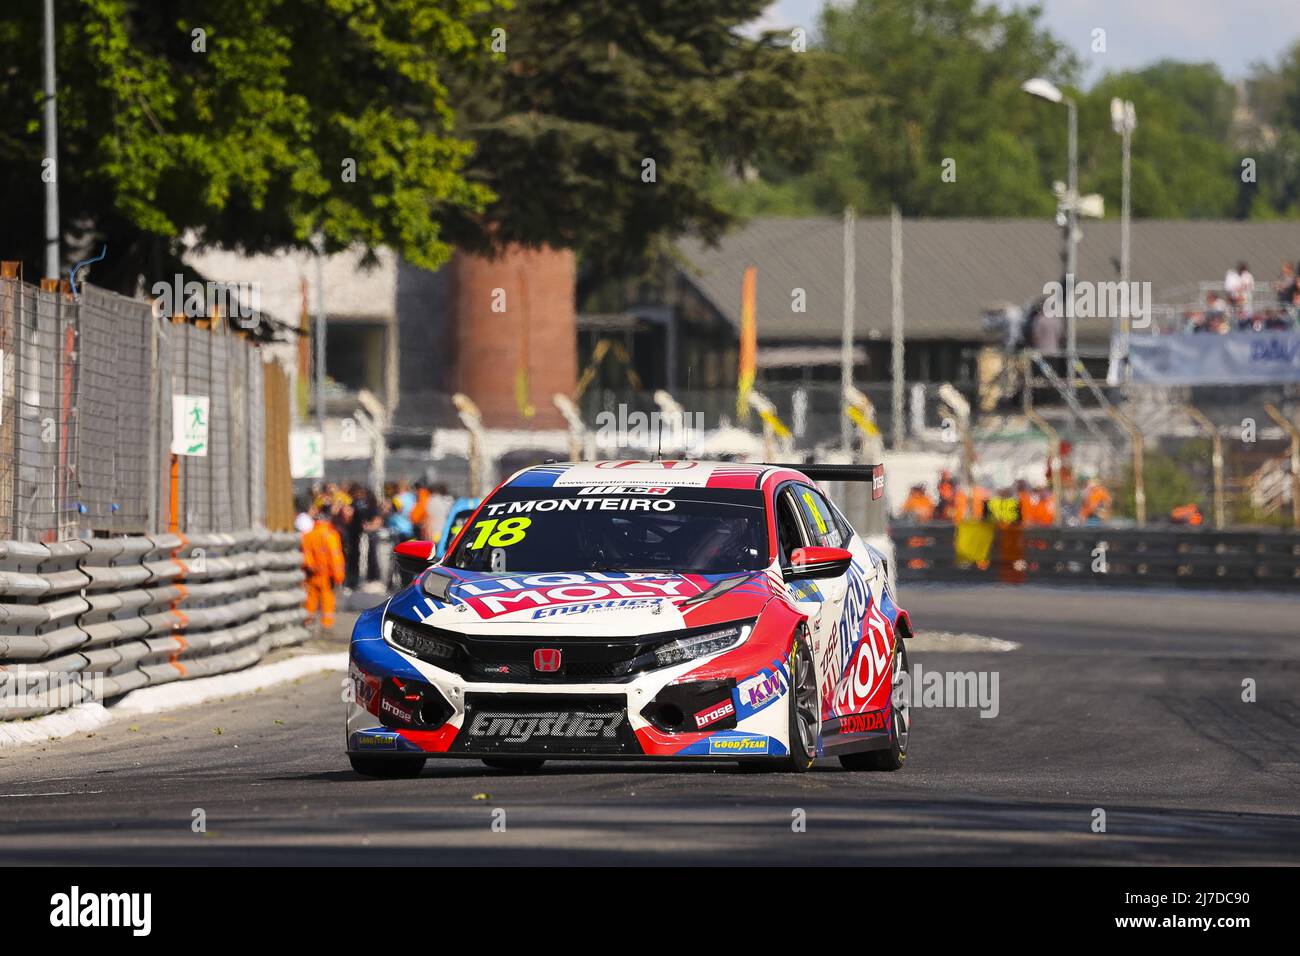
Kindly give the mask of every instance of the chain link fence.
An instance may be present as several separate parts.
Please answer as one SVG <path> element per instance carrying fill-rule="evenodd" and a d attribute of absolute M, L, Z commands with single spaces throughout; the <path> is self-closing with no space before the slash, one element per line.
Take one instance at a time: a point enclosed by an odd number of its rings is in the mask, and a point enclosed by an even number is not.
<path fill-rule="evenodd" d="M 270 395 L 271 388 L 288 389 L 283 374 L 266 379 L 262 354 L 255 341 L 221 321 L 190 322 L 157 318 L 148 304 L 86 285 L 76 300 L 64 291 L 40 289 L 13 278 L 0 279 L 0 540 L 51 542 L 77 538 L 172 531 L 191 534 L 263 527 L 287 531 L 285 502 L 293 496 L 287 468 L 287 421 L 268 422 L 268 415 L 288 416 L 288 395 Z M 180 395 L 207 401 L 206 439 L 199 454 L 173 454 L 173 403 Z M 267 521 L 268 501 L 274 502 L 272 523 Z"/>

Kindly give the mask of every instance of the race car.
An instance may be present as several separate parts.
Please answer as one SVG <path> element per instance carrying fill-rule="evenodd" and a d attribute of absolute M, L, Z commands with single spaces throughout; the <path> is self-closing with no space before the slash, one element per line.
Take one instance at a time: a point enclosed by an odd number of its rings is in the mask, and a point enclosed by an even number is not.
<path fill-rule="evenodd" d="M 417 572 L 412 584 L 358 618 L 351 641 L 345 739 L 352 769 L 369 777 L 415 777 L 430 757 L 476 758 L 493 768 L 535 771 L 548 759 L 740 761 L 750 767 L 806 772 L 820 756 L 835 756 L 846 769 L 897 770 L 907 758 L 910 724 L 906 639 L 913 633 L 908 615 L 896 604 L 884 557 L 862 539 L 813 479 L 871 481 L 873 506 L 884 506 L 882 466 L 792 466 L 653 460 L 539 465 L 516 472 L 482 501 L 439 561 L 431 542 L 407 542 L 398 557 Z"/>

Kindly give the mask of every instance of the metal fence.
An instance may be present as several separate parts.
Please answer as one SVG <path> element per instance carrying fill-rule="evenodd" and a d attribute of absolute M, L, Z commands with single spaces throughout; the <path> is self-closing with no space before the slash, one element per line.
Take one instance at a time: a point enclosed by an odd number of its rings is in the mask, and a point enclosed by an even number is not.
<path fill-rule="evenodd" d="M 283 502 L 293 494 L 287 479 L 287 447 L 267 443 L 268 434 L 279 442 L 287 435 L 287 422 L 267 423 L 267 414 L 288 415 L 287 394 L 269 402 L 261 352 L 254 341 L 220 321 L 191 322 L 156 318 L 149 304 L 87 286 L 76 300 L 64 291 L 40 289 L 11 278 L 0 279 L 0 539 L 52 542 L 90 536 L 164 532 L 201 533 L 267 526 L 268 499 L 276 503 L 273 530 L 285 527 Z M 173 396 L 202 396 L 209 401 L 208 441 L 205 455 L 171 454 Z M 277 388 L 288 388 L 282 375 L 272 379 Z"/>
<path fill-rule="evenodd" d="M 1300 586 L 1300 533 L 1271 529 L 1220 531 L 1204 528 L 1003 528 L 971 521 L 955 528 L 953 524 L 897 525 L 891 531 L 898 577 L 903 581 L 926 581 L 956 583 L 1083 583 L 1119 585 L 1249 588 L 1293 591 Z"/>

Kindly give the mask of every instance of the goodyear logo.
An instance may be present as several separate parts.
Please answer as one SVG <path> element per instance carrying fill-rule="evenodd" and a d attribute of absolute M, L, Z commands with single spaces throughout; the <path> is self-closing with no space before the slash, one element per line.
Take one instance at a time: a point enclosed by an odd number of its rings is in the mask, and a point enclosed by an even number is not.
<path fill-rule="evenodd" d="M 354 745 L 356 749 L 396 749 L 397 743 L 396 739 L 393 735 L 366 733 L 359 733 L 354 736 Z"/>
<path fill-rule="evenodd" d="M 769 747 L 769 738 L 761 735 L 751 735 L 747 736 L 725 737 L 715 736 L 709 740 L 709 754 L 733 754 L 738 753 L 761 754 L 767 754 Z"/>

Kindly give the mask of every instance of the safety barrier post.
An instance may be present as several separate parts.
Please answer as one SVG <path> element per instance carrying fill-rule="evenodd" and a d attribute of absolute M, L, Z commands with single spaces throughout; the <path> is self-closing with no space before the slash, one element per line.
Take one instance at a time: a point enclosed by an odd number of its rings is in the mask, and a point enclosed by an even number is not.
<path fill-rule="evenodd" d="M 1212 467 L 1215 520 L 1215 528 L 1220 530 L 1224 529 L 1225 519 L 1224 510 L 1223 457 L 1222 439 L 1217 426 L 1207 417 L 1190 404 L 1185 407 L 1188 413 L 1208 434 L 1212 443 Z"/>
<path fill-rule="evenodd" d="M 1279 409 L 1271 403 L 1265 403 L 1264 407 L 1266 411 L 1290 436 L 1290 465 L 1291 499 L 1294 529 L 1300 530 L 1300 431 L 1290 419 L 1283 415 Z"/>

